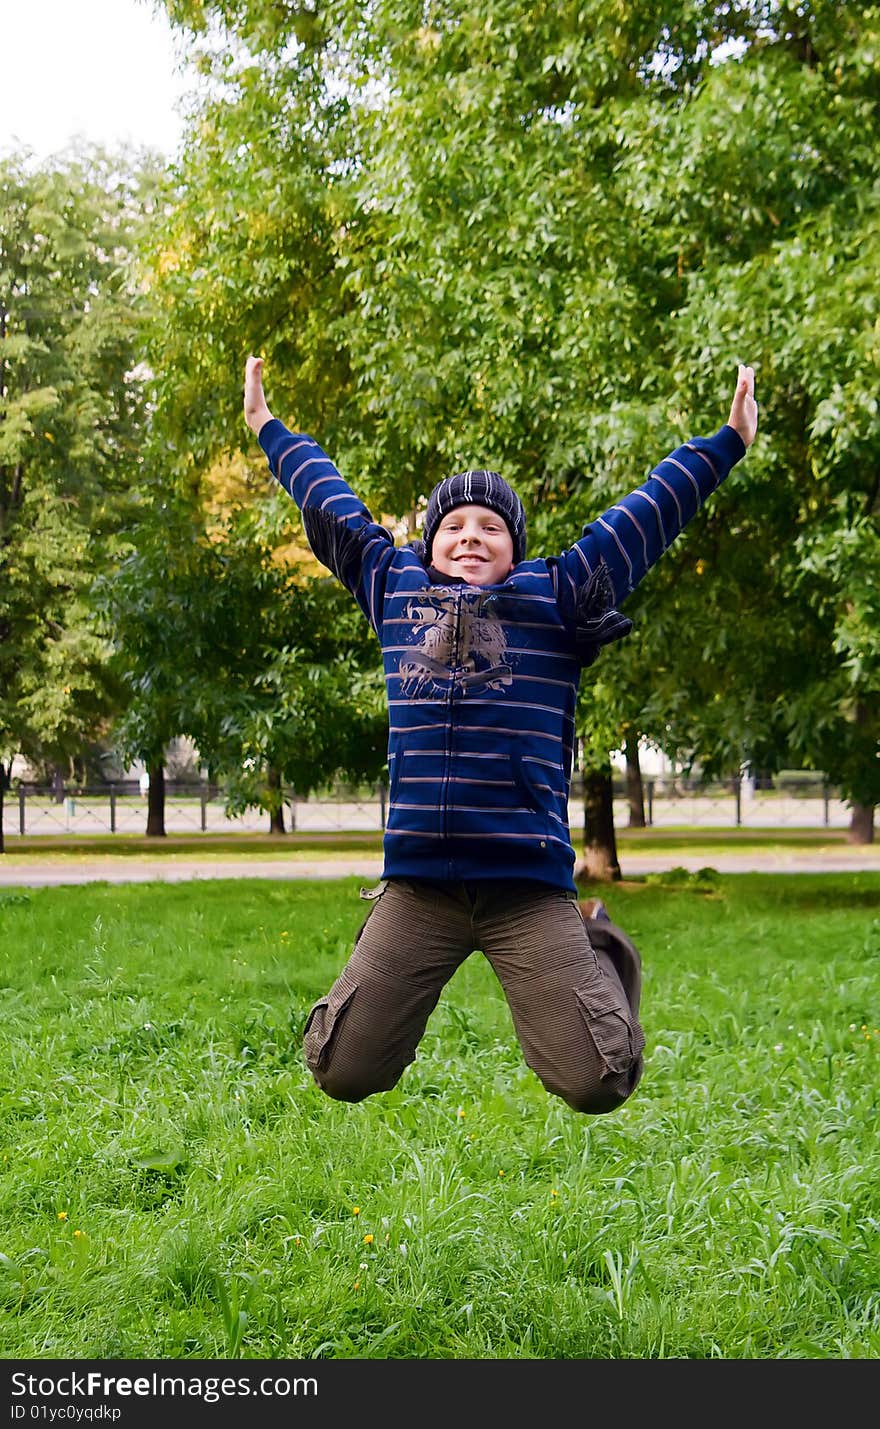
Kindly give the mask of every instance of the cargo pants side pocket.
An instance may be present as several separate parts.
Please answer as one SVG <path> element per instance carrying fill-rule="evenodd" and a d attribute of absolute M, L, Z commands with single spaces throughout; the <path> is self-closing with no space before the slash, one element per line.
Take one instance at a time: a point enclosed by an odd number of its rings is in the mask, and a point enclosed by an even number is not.
<path fill-rule="evenodd" d="M 346 1017 L 358 990 L 358 983 L 345 967 L 328 993 L 317 1001 L 310 1011 L 303 1030 L 303 1047 L 306 1062 L 313 1074 L 326 1071 Z M 356 948 L 369 918 L 388 886 L 388 880 L 382 880 L 373 888 L 360 888 L 359 896 L 370 903 L 369 911 L 355 938 Z"/>
<path fill-rule="evenodd" d="M 589 1034 L 604 1068 L 603 1077 L 625 1075 L 636 1066 L 644 1050 L 645 1040 L 641 1025 L 633 1016 L 620 988 L 598 970 L 596 977 L 575 987 L 574 991 Z"/>

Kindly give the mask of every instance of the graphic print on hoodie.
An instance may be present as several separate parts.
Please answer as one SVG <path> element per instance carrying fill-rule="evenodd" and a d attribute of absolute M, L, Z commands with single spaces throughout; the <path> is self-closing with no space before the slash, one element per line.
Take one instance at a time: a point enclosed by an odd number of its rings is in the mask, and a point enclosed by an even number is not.
<path fill-rule="evenodd" d="M 405 607 L 405 619 L 411 623 L 410 640 L 412 656 L 402 656 L 398 669 L 401 680 L 401 692 L 412 699 L 441 693 L 447 689 L 451 674 L 459 697 L 476 690 L 500 691 L 512 684 L 513 670 L 507 647 L 507 637 L 498 615 L 494 595 L 488 594 L 472 606 L 462 606 L 458 612 L 455 592 L 444 588 L 424 592 Z"/>

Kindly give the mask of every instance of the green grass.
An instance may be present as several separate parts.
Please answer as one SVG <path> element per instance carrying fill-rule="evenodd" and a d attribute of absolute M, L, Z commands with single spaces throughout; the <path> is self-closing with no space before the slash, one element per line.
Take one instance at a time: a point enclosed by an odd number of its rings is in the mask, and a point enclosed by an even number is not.
<path fill-rule="evenodd" d="M 471 957 L 448 986 L 413 1064 L 395 1090 L 352 1107 L 329 1101 L 313 1084 L 300 1055 L 300 1031 L 310 1003 L 329 986 L 364 915 L 355 880 L 278 883 L 266 880 L 0 890 L 0 993 L 4 1052 L 0 1072 L 0 1354 L 19 1359 L 584 1358 L 876 1358 L 880 1350 L 880 1154 L 878 1150 L 880 873 L 651 879 L 603 890 L 613 917 L 630 930 L 645 955 L 646 1076 L 629 1104 L 609 1116 L 583 1119 L 547 1093 L 522 1061 L 503 997 L 483 958 Z"/>

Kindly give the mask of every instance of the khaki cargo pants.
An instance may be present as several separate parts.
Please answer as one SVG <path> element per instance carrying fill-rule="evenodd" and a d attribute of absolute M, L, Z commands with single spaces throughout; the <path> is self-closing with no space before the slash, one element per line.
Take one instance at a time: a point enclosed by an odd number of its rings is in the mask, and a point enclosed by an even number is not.
<path fill-rule="evenodd" d="M 360 894 L 372 904 L 348 962 L 328 994 L 313 1005 L 304 1030 L 304 1055 L 317 1084 L 331 1097 L 352 1103 L 393 1087 L 411 1061 L 444 986 L 471 952 L 481 950 L 490 962 L 504 990 L 525 1059 L 547 1089 L 581 1113 L 598 1114 L 613 1111 L 629 1097 L 642 1075 L 644 1036 L 639 1021 L 640 965 L 637 950 L 613 923 L 584 920 L 572 895 L 546 885 L 490 880 L 450 883 L 392 878 Z"/>

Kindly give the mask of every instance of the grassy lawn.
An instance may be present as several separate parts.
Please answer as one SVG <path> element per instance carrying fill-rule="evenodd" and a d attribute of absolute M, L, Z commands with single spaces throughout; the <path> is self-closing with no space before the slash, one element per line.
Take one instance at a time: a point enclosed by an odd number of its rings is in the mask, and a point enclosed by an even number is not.
<path fill-rule="evenodd" d="M 646 1075 L 629 1105 L 607 1117 L 581 1118 L 547 1093 L 522 1060 L 501 991 L 483 958 L 471 957 L 448 986 L 413 1064 L 395 1090 L 352 1107 L 330 1101 L 314 1087 L 300 1053 L 300 1031 L 311 1002 L 330 985 L 365 914 L 356 878 L 317 882 L 232 881 L 0 890 L 0 992 L 4 1031 L 0 1083 L 0 1318 L 3 1356 L 11 1359 L 594 1358 L 876 1358 L 880 1352 L 880 1154 L 877 1137 L 880 1042 L 880 873 L 741 875 L 679 883 L 647 878 L 606 890 L 611 916 L 629 929 L 645 956 Z"/>

